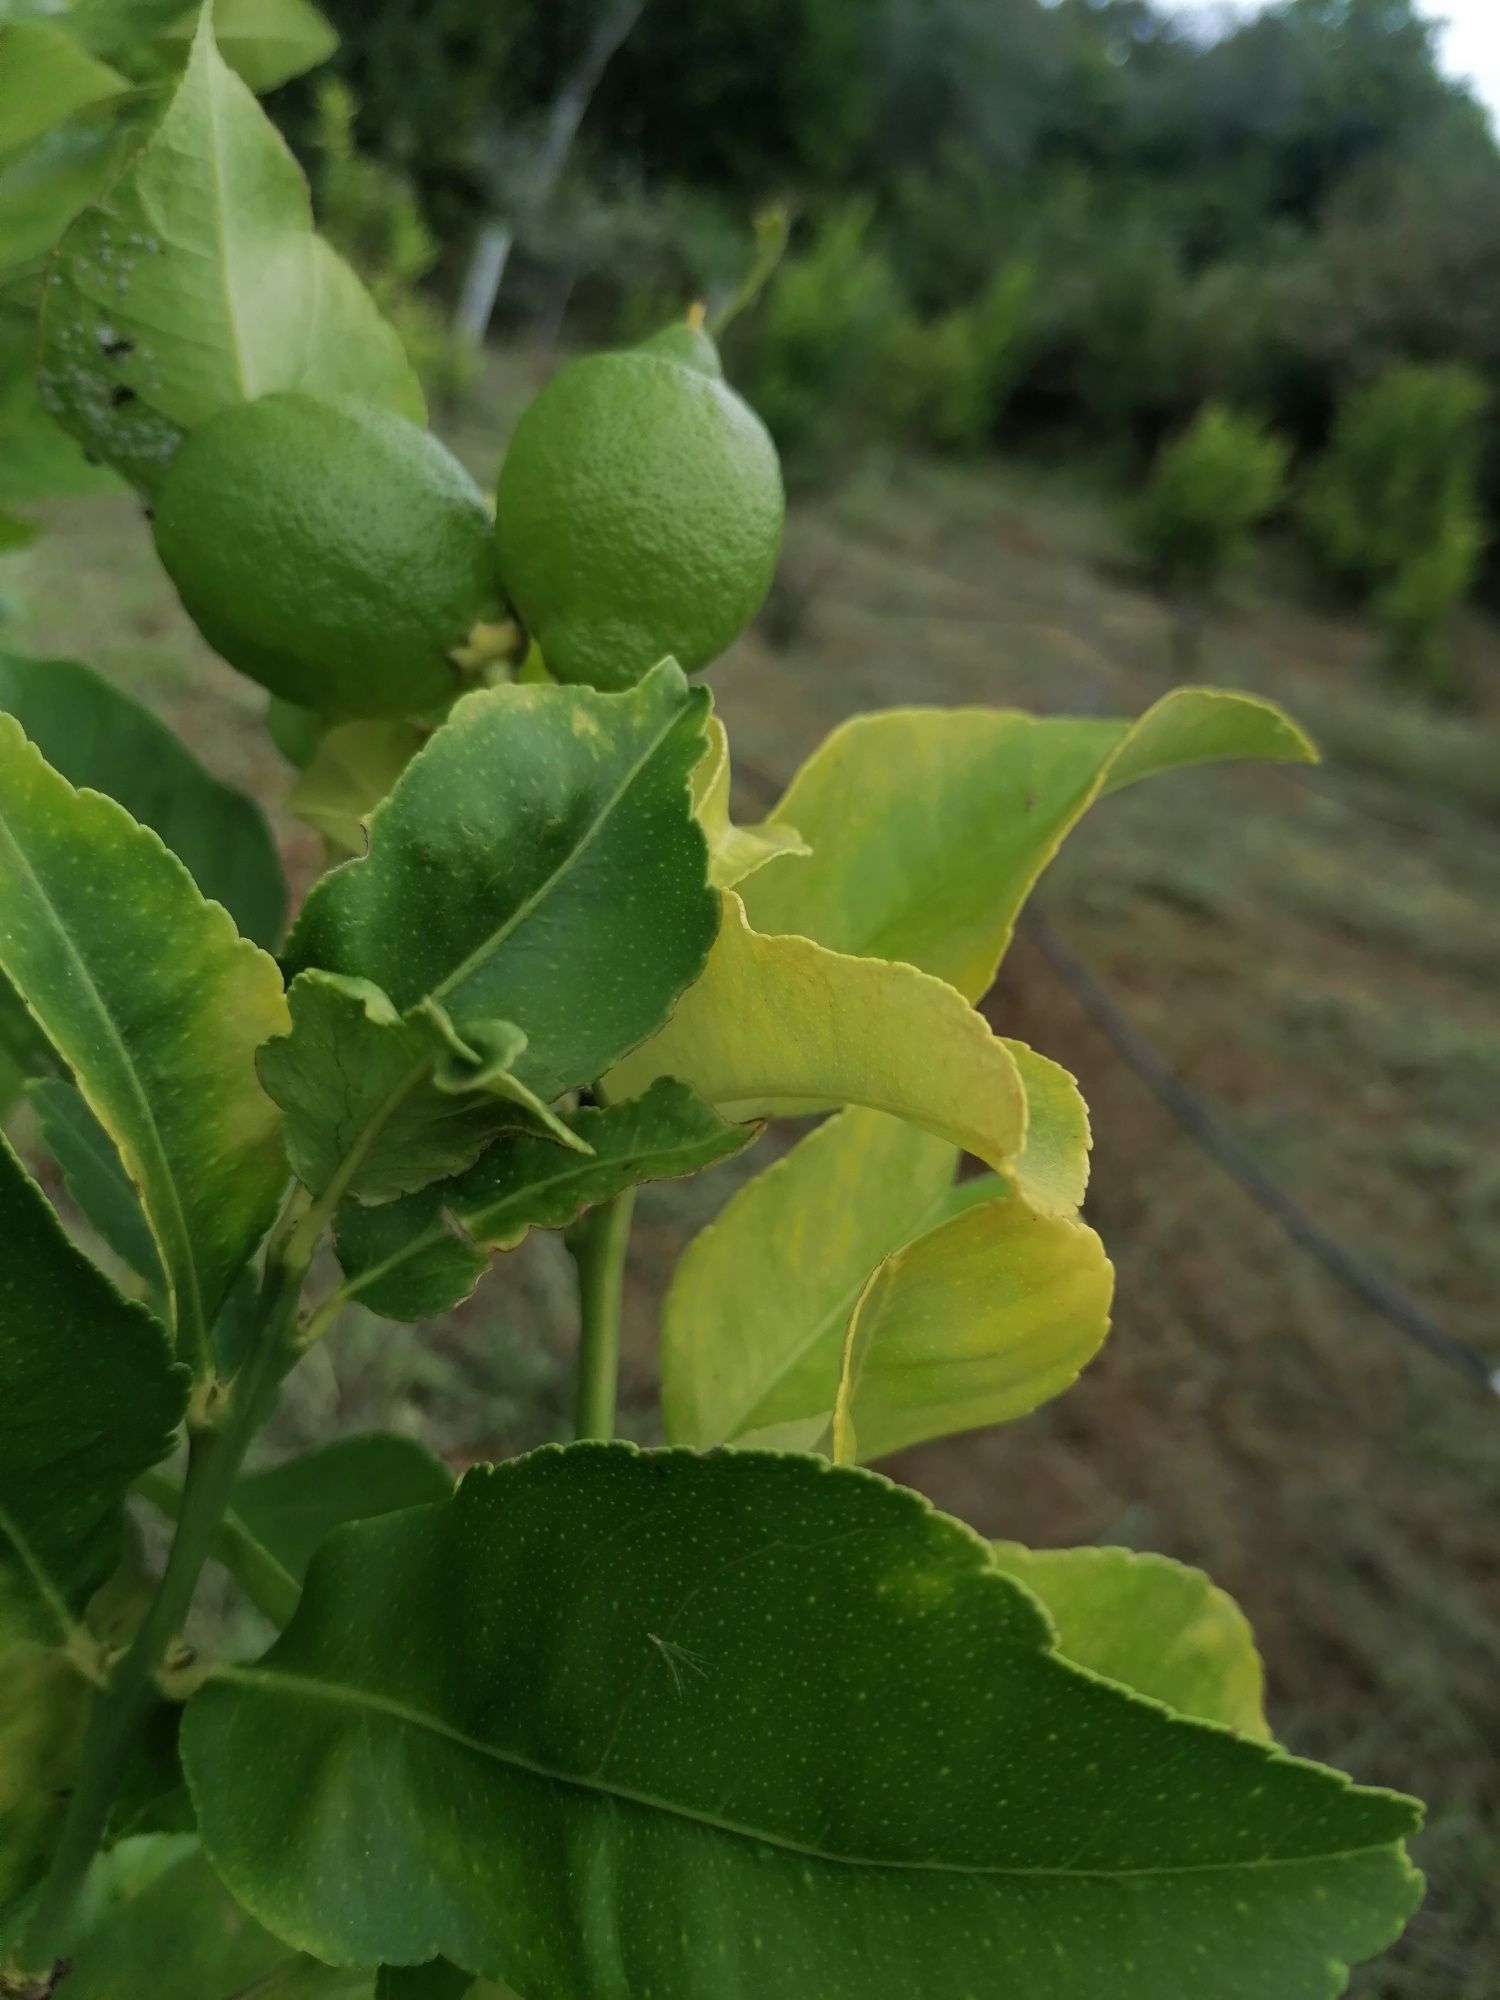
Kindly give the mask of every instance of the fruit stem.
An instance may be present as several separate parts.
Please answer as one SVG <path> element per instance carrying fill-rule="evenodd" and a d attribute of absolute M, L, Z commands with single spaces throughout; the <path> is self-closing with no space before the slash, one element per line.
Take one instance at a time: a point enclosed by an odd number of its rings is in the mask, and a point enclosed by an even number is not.
<path fill-rule="evenodd" d="M 580 1307 L 580 1338 L 575 1433 L 578 1439 L 609 1439 L 615 1435 L 620 1331 L 624 1268 L 634 1204 L 634 1190 L 628 1190 L 592 1210 L 567 1236 L 567 1245 L 578 1272 Z"/>
<path fill-rule="evenodd" d="M 685 319 L 686 326 L 693 331 L 701 331 L 705 327 L 707 315 L 706 304 L 702 301 L 695 301 L 688 308 Z"/>

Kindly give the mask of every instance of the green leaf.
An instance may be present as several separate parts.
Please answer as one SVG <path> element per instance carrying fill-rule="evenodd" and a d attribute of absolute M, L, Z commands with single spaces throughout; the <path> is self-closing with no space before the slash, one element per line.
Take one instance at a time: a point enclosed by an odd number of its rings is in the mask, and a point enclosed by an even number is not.
<path fill-rule="evenodd" d="M 6 1251 L 0 1275 L 0 1574 L 9 1602 L 31 1599 L 51 1616 L 58 1640 L 69 1637 L 75 1615 L 113 1570 L 120 1552 L 124 1497 L 133 1479 L 165 1456 L 186 1404 L 185 1375 L 173 1364 L 162 1326 L 143 1306 L 125 1300 L 68 1239 L 50 1207 L 6 1142 L 0 1137 L 0 1239 Z"/>
<path fill-rule="evenodd" d="M 1150 2000 L 1203 1992 L 1231 1967 L 1239 2000 L 1333 2000 L 1350 1963 L 1389 1944 L 1420 1896 L 1400 1843 L 1419 1822 L 1416 1805 L 1158 1707 L 1071 1666 L 1053 1650 L 1045 1616 L 970 1532 L 872 1475 L 764 1453 L 642 1453 L 585 1444 L 470 1473 L 451 1502 L 344 1530 L 314 1561 L 297 1619 L 260 1663 L 226 1667 L 187 1705 L 183 1753 L 207 1852 L 227 1885 L 263 1923 L 329 1962 L 415 1964 L 437 1954 L 539 2000 L 611 2000 L 626 1991 L 693 2000 L 793 1991 L 831 2000 L 1012 1992 L 1033 2000 Z"/>
<path fill-rule="evenodd" d="M 338 1972 L 294 1953 L 249 1917 L 220 1884 L 192 1836 L 152 1836 L 129 1839 L 96 1862 L 78 1932 L 68 1945 L 70 1969 L 62 1987 L 71 2000 L 237 2000 L 359 2000 L 371 2000 L 371 1973 Z"/>
<path fill-rule="evenodd" d="M 277 1116 L 254 1074 L 254 1050 L 286 1025 L 285 1003 L 275 963 L 237 936 L 222 908 L 203 901 L 182 863 L 114 802 L 97 793 L 76 791 L 45 763 L 12 718 L 0 715 L 0 964 L 113 1142 L 140 1197 L 166 1274 L 171 1321 L 180 1352 L 200 1365 L 207 1357 L 209 1327 L 232 1282 L 268 1227 L 285 1182 Z"/>
<path fill-rule="evenodd" d="M 687 1248 L 672 1279 L 662 1313 L 662 1394 L 666 1435 L 680 1444 L 763 1443 L 810 1448 L 826 1442 L 846 1368 L 845 1349 L 859 1328 L 860 1394 L 850 1408 L 860 1423 L 862 1457 L 931 1434 L 1012 1417 L 1070 1381 L 1104 1337 L 1110 1271 L 1095 1237 L 1077 1225 L 1039 1217 L 992 1175 L 954 1185 L 957 1148 L 898 1119 L 853 1109 L 827 1121 L 741 1190 Z M 966 1388 L 950 1399 L 941 1386 L 954 1375 Z"/>
<path fill-rule="evenodd" d="M 804 855 L 810 852 L 800 835 L 787 826 L 770 821 L 749 829 L 735 826 L 730 817 L 731 768 L 727 734 L 719 717 L 710 717 L 707 749 L 694 775 L 694 803 L 709 844 L 711 881 L 721 889 L 731 888 L 778 856 Z"/>
<path fill-rule="evenodd" d="M 338 46 L 338 37 L 328 22 L 305 0 L 215 0 L 214 31 L 221 54 L 254 93 L 262 95 L 327 60 Z M 168 44 L 190 44 L 196 32 L 200 8 L 189 7 L 162 38 Z"/>
<path fill-rule="evenodd" d="M 688 1176 L 744 1148 L 755 1129 L 727 1124 L 675 1079 L 660 1079 L 641 1098 L 569 1114 L 565 1122 L 585 1150 L 566 1152 L 534 1136 L 502 1137 L 466 1174 L 401 1201 L 372 1209 L 347 1204 L 338 1219 L 338 1249 L 346 1274 L 342 1297 L 389 1318 L 416 1322 L 448 1309 L 474 1289 L 492 1252 L 514 1248 L 532 1227 L 564 1229 L 586 1209 L 644 1181 Z"/>
<path fill-rule="evenodd" d="M 1264 1711 L 1264 1677 L 1253 1634 L 1241 1609 L 1202 1572 L 1161 1556 L 1114 1548 L 1032 1551 L 1016 1543 L 995 1543 L 996 1564 L 1031 1590 L 1053 1618 L 1059 1650 L 1075 1663 L 1164 1704 L 1176 1713 L 1218 1723 L 1254 1738 L 1270 1739 Z"/>
<path fill-rule="evenodd" d="M 1096 798 L 1159 771 L 1236 756 L 1307 762 L 1317 754 L 1296 727 L 1268 703 L 1211 689 L 1177 689 L 1133 722 L 1034 717 L 1013 711 L 902 709 L 855 718 L 836 729 L 797 774 L 773 816 L 797 827 L 811 845 L 811 859 L 770 863 L 745 890 L 750 920 L 762 932 L 800 934 L 837 951 L 909 962 L 951 983 L 972 1001 L 990 986 L 1024 901 L 1066 835 Z"/>
<path fill-rule="evenodd" d="M 243 936 L 270 948 L 279 938 L 285 914 L 286 888 L 275 843 L 263 812 L 252 800 L 212 776 L 173 733 L 150 711 L 82 662 L 32 659 L 0 652 L 0 709 L 13 715 L 48 762 L 72 784 L 105 793 L 143 825 L 152 828 L 185 864 L 204 895 L 225 905 Z"/>
<path fill-rule="evenodd" d="M 626 693 L 605 695 L 585 687 L 505 686 L 465 696 L 370 819 L 370 853 L 327 874 L 312 890 L 288 942 L 290 969 L 316 967 L 373 982 L 403 1013 L 429 999 L 440 1002 L 462 1036 L 475 1021 L 513 1021 L 529 1038 L 513 1074 L 545 1104 L 594 1079 L 660 1025 L 677 994 L 701 972 L 718 924 L 718 899 L 707 884 L 706 842 L 692 812 L 688 781 L 701 753 L 706 693 L 692 689 L 669 660 Z"/>
<path fill-rule="evenodd" d="M 797 936 L 762 936 L 749 927 L 739 896 L 725 891 L 725 919 L 703 977 L 684 996 L 666 1027 L 606 1079 L 612 1094 L 636 1093 L 661 1074 L 677 1075 L 732 1122 L 854 1104 L 895 1114 L 932 1130 L 1001 1170 L 1013 1161 L 1024 1141 L 1025 1096 L 1014 1057 L 952 988 L 910 966 L 843 956 Z"/>
<path fill-rule="evenodd" d="M 424 403 L 398 336 L 380 315 L 356 276 L 313 231 L 308 189 L 296 162 L 246 86 L 219 56 L 205 17 L 183 76 L 156 130 L 104 196 L 67 230 L 43 300 L 41 382 L 44 403 L 89 449 L 149 492 L 162 480 L 183 435 L 221 410 L 277 390 L 353 395 L 421 421 Z"/>
<path fill-rule="evenodd" d="M 109 100 L 130 89 L 128 81 L 89 54 L 64 29 L 39 19 L 0 26 L 0 159 L 9 159 L 76 114 Z"/>
<path fill-rule="evenodd" d="M 18 1601 L 13 1579 L 0 1556 L 0 1684 L 6 1695 L 0 1706 L 0 1919 L 42 1872 L 68 1794 L 73 1784 L 93 1693 L 74 1662 L 57 1644 L 50 1620 L 32 1603 Z M 0 1526 L 0 1548 L 4 1548 L 4 1529 Z"/>
<path fill-rule="evenodd" d="M 128 119 L 88 117 L 57 128 L 0 170 L 0 280 L 7 281 L 39 268 L 70 224 L 111 182 L 126 157 L 133 135 Z"/>
<path fill-rule="evenodd" d="M 1025 1090 L 1027 1106 L 1026 1140 L 1013 1169 L 1013 1179 L 1024 1200 L 1041 1215 L 1072 1216 L 1082 1205 L 1088 1185 L 1091 1133 L 1087 1107 L 1070 1072 L 1026 1045 L 1007 1038 L 1005 1045 L 1015 1062 Z"/>
<path fill-rule="evenodd" d="M 472 1022 L 460 1035 L 439 1002 L 428 997 L 400 1016 L 383 991 L 366 980 L 315 971 L 300 973 L 288 991 L 292 1032 L 267 1044 L 258 1057 L 262 1082 L 285 1113 L 285 1143 L 294 1172 L 318 1200 L 385 1202 L 455 1173 L 475 1160 L 497 1132 L 508 1127 L 540 1128 L 565 1147 L 579 1146 L 573 1132 L 513 1074 L 526 1049 L 527 1035 L 508 1021 Z"/>
<path fill-rule="evenodd" d="M 833 1456 L 843 1464 L 875 1459 L 927 1440 L 1018 1418 L 1068 1387 L 1101 1346 L 1107 1332 L 1114 1276 L 1098 1236 L 1079 1222 L 1037 1214 L 1021 1201 L 1001 1197 L 954 1217 L 888 1257 L 871 1276 L 851 1316 L 842 1351 L 832 1425 Z"/>
<path fill-rule="evenodd" d="M 464 2000 L 474 1989 L 473 1977 L 440 1958 L 419 1966 L 382 1968 L 376 1981 L 375 2000 Z"/>
<path fill-rule="evenodd" d="M 365 853 L 369 816 L 391 790 L 431 732 L 406 719 L 358 721 L 335 726 L 322 734 L 306 766 L 287 796 L 287 809 L 322 836 L 332 854 L 341 859 Z"/>
<path fill-rule="evenodd" d="M 25 1092 L 38 1116 L 42 1140 L 62 1173 L 70 1196 L 107 1246 L 155 1294 L 165 1287 L 160 1258 L 138 1198 L 111 1140 L 76 1087 L 60 1077 L 33 1078 Z"/>
<path fill-rule="evenodd" d="M 242 1475 L 235 1487 L 231 1505 L 235 1516 L 299 1583 L 304 1577 L 314 1551 L 336 1527 L 449 1497 L 454 1476 L 434 1454 L 414 1439 L 387 1433 L 369 1433 L 340 1438 L 269 1469 Z"/>
<path fill-rule="evenodd" d="M 35 380 L 36 323 L 34 313 L 0 315 L 0 505 L 28 506 L 48 497 L 113 489 L 119 483 L 107 469 L 88 465 L 77 442 L 68 436 L 42 408 Z M 24 524 L 33 535 L 36 531 L 29 522 Z"/>
<path fill-rule="evenodd" d="M 145 1308 L 127 1302 L 67 1239 L 55 1215 L 8 1145 L 0 1138 L 0 1540 L 0 1848 L 0 1910 L 38 1875 L 67 1795 L 88 1704 L 87 1688 L 67 1650 L 84 1607 L 117 1565 L 122 1547 L 125 1498 L 133 1479 L 165 1455 L 186 1406 L 186 1377 L 172 1362 L 162 1326 Z"/>

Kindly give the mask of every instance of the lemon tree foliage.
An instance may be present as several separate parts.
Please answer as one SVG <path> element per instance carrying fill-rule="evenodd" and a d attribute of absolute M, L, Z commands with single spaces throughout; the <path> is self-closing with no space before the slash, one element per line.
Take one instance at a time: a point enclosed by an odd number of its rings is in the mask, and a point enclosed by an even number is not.
<path fill-rule="evenodd" d="M 1135 722 L 904 709 L 836 729 L 760 826 L 733 820 L 728 737 L 690 673 L 711 665 L 761 601 L 782 525 L 777 460 L 695 315 L 633 351 L 570 364 L 526 411 L 490 512 L 429 433 L 396 337 L 313 230 L 303 181 L 253 97 L 328 50 L 307 0 L 91 0 L 0 28 L 0 265 L 31 289 L 47 402 L 79 441 L 157 499 L 157 549 L 210 643 L 280 698 L 267 719 L 298 776 L 286 804 L 325 837 L 328 864 L 293 916 L 264 814 L 208 774 L 153 716 L 80 663 L 0 658 L 0 1715 L 0 1992 L 9 2000 L 583 2000 L 950 1995 L 1036 2000 L 1332 2000 L 1416 1907 L 1415 1804 L 1286 1755 L 1271 1740 L 1249 1627 L 1209 1579 L 1156 1555 L 989 1544 L 866 1467 L 907 1445 L 1017 1418 L 1064 1390 L 1106 1338 L 1113 1274 L 1085 1219 L 1090 1121 L 1074 1079 L 977 1012 L 1029 891 L 1078 816 L 1115 787 L 1214 757 L 1310 755 L 1294 725 L 1263 702 L 1180 689 Z M 575 1440 L 463 1478 L 409 1437 L 326 1438 L 275 1464 L 251 1456 L 284 1378 L 346 1313 L 379 1315 L 407 1342 L 535 1230 L 561 1232 L 579 1279 Z M 683 1254 L 660 1313 L 660 1449 L 616 1442 L 615 1389 L 633 1191 L 734 1160 L 734 1191 Z M 10 505 L 35 496 L 72 449 L 6 392 Z M 198 1583 L 212 1560 L 255 1614 L 204 1647 Z"/>

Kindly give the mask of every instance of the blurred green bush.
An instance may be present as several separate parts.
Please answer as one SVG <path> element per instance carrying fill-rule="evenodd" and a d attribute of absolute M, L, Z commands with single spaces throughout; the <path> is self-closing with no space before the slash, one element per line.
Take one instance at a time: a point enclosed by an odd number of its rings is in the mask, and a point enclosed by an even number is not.
<path fill-rule="evenodd" d="M 1298 512 L 1310 544 L 1329 573 L 1365 593 L 1385 632 L 1393 666 L 1429 692 L 1446 696 L 1460 691 L 1446 629 L 1452 612 L 1472 587 L 1485 541 L 1478 489 L 1483 419 L 1491 401 L 1486 383 L 1466 367 L 1396 367 L 1350 396 L 1338 413 L 1330 443 L 1306 481 Z"/>
<path fill-rule="evenodd" d="M 1161 450 L 1144 492 L 1128 513 L 1131 536 L 1153 576 L 1165 584 L 1203 591 L 1211 589 L 1248 550 L 1253 532 L 1280 504 L 1287 488 L 1290 447 L 1257 419 L 1219 404 L 1206 404 L 1188 430 Z"/>

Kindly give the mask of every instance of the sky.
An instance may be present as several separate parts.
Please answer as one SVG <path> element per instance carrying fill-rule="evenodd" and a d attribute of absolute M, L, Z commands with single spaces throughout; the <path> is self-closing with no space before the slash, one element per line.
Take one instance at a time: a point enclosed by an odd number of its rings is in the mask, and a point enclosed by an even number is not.
<path fill-rule="evenodd" d="M 1440 46 L 1446 70 L 1455 77 L 1470 81 L 1496 120 L 1500 122 L 1500 0 L 1426 0 L 1420 10 L 1444 27 Z M 1164 0 L 1168 7 L 1180 13 L 1212 16 L 1227 11 L 1247 13 L 1256 11 L 1251 0 L 1241 0 L 1226 10 L 1223 0 Z"/>

